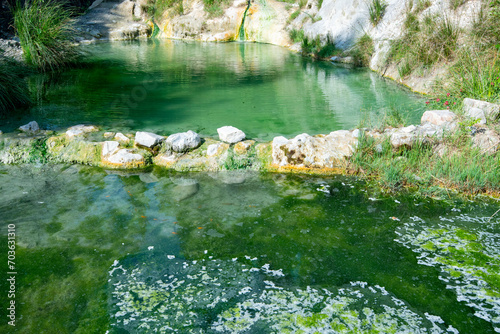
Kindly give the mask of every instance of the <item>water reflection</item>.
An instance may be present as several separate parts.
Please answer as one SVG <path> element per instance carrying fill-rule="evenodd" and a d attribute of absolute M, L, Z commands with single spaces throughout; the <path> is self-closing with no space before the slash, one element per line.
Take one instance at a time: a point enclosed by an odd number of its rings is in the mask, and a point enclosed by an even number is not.
<path fill-rule="evenodd" d="M 356 127 L 366 113 L 377 119 L 384 109 L 396 106 L 410 111 L 410 121 L 418 121 L 422 112 L 420 99 L 367 71 L 338 68 L 329 63 L 313 62 L 276 46 L 247 43 L 200 43 L 176 41 L 141 41 L 143 42 L 105 43 L 86 47 L 91 62 L 85 67 L 54 75 L 39 75 L 30 78 L 29 82 L 39 104 L 21 119 L 3 119 L 1 129 L 5 131 L 15 128 L 28 120 L 35 119 L 45 127 L 54 128 L 87 122 L 122 131 L 148 130 L 165 134 L 192 129 L 204 135 L 215 136 L 217 128 L 229 124 L 243 129 L 249 137 L 268 141 L 275 135 L 290 136 L 305 132 L 315 134 Z"/>

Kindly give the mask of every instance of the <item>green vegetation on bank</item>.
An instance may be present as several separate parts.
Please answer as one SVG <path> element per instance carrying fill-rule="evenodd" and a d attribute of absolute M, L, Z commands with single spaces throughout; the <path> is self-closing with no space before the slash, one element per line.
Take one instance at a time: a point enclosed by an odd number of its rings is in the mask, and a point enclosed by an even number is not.
<path fill-rule="evenodd" d="M 420 0 L 415 4 L 411 1 L 408 6 L 404 26 L 403 37 L 393 42 L 389 53 L 388 62 L 396 65 L 401 78 L 423 74 L 435 66 L 449 66 L 448 75 L 435 84 L 434 95 L 441 97 L 450 93 L 456 96 L 467 97 L 494 102 L 500 101 L 500 24 L 500 0 L 485 0 L 481 2 L 481 8 L 475 17 L 471 29 L 467 30 L 459 29 L 451 18 L 445 14 L 426 14 L 420 15 L 423 10 L 430 6 L 430 2 Z M 452 1 L 451 5 L 452 9 L 456 9 L 466 1 Z"/>
<path fill-rule="evenodd" d="M 183 2 L 182 0 L 148 0 L 142 7 L 143 12 L 147 13 L 147 15 L 156 20 L 159 20 L 165 12 L 169 9 L 173 8 L 172 15 L 181 15 L 184 13 Z"/>
<path fill-rule="evenodd" d="M 73 31 L 71 19 L 71 12 L 60 3 L 53 0 L 44 1 L 42 0 L 33 0 L 22 5 L 19 1 L 13 9 L 13 23 L 16 33 L 20 40 L 26 62 L 42 71 L 57 70 L 68 66 L 74 63 L 77 59 L 78 53 L 72 43 L 72 37 Z"/>
<path fill-rule="evenodd" d="M 500 153 L 496 152 L 492 154 L 481 152 L 480 148 L 474 147 L 469 127 L 462 123 L 459 131 L 446 135 L 440 143 L 429 140 L 418 142 L 411 147 L 402 147 L 398 149 L 393 149 L 388 139 L 382 142 L 366 136 L 361 137 L 358 148 L 351 160 L 352 167 L 361 175 L 377 177 L 380 183 L 389 189 L 396 190 L 406 186 L 417 187 L 423 192 L 434 192 L 440 187 L 447 189 L 453 189 L 466 193 L 500 193 Z"/>

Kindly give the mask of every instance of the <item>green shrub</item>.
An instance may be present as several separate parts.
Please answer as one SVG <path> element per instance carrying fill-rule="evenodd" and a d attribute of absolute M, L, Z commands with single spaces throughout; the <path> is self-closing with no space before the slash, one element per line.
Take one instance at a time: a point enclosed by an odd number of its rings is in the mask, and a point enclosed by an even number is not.
<path fill-rule="evenodd" d="M 369 12 L 370 22 L 375 26 L 380 22 L 383 17 L 383 16 L 388 5 L 384 0 L 372 0 L 368 8 Z"/>
<path fill-rule="evenodd" d="M 18 2 L 16 6 L 13 10 L 13 21 L 16 34 L 19 38 L 24 54 L 25 59 L 27 63 L 36 67 L 42 71 L 57 70 L 66 67 L 74 62 L 77 58 L 78 54 L 75 47 L 71 44 L 73 31 L 72 22 L 70 18 L 71 12 L 62 5 L 54 0 L 33 0 L 22 5 Z"/>
<path fill-rule="evenodd" d="M 6 113 L 18 107 L 26 106 L 30 104 L 30 100 L 27 85 L 23 78 L 20 75 L 18 67 L 16 65 L 4 62 L 0 62 L 0 114 Z"/>

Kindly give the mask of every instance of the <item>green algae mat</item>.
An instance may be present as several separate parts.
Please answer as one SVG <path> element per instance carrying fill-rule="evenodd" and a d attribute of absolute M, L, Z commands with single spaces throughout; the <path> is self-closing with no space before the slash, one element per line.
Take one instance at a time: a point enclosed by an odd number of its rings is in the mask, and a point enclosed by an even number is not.
<path fill-rule="evenodd" d="M 1 269 L 2 279 L 0 301 L 2 318 L 0 333 L 11 333 L 494 333 L 500 331 L 500 219 L 494 215 L 499 202 L 491 200 L 438 199 L 422 198 L 411 193 L 389 196 L 355 178 L 341 177 L 321 177 L 243 172 L 181 174 L 155 169 L 138 172 L 120 172 L 82 166 L 28 164 L 0 166 Z M 11 239 L 15 245 L 13 254 L 8 252 Z"/>
<path fill-rule="evenodd" d="M 341 68 L 327 62 L 314 62 L 276 46 L 251 43 L 200 43 L 180 41 L 143 41 L 139 42 L 116 42 L 82 46 L 87 63 L 83 67 L 60 73 L 30 76 L 27 81 L 34 96 L 35 106 L 25 114 L 0 119 L 0 131 L 9 132 L 33 120 L 37 121 L 43 129 L 57 129 L 83 123 L 94 124 L 113 131 L 127 132 L 148 131 L 164 135 L 192 130 L 203 136 L 215 136 L 217 128 L 228 125 L 234 126 L 244 131 L 248 138 L 270 141 L 276 135 L 294 136 L 306 132 L 311 135 L 329 133 L 335 130 L 355 128 L 363 119 L 382 119 L 386 112 L 400 111 L 413 124 L 419 123 L 425 107 L 424 100 L 402 89 L 395 83 L 382 79 L 374 72 Z"/>

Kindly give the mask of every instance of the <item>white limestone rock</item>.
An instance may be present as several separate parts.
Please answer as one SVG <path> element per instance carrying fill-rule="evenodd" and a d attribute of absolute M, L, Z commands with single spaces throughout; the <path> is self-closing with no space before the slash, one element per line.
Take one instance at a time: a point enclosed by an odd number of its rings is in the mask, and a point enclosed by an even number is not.
<path fill-rule="evenodd" d="M 201 137 L 195 132 L 190 130 L 186 132 L 173 134 L 168 137 L 166 141 L 167 147 L 175 152 L 185 152 L 198 147 L 201 143 Z"/>
<path fill-rule="evenodd" d="M 159 135 L 153 133 L 147 132 L 143 132 L 137 131 L 135 137 L 135 144 L 138 145 L 150 148 L 152 148 L 159 144 L 165 140 L 165 138 Z"/>
<path fill-rule="evenodd" d="M 471 99 L 466 97 L 463 102 L 464 106 L 464 113 L 467 115 L 473 113 L 475 108 L 482 110 L 486 118 L 494 120 L 500 115 L 500 105 L 478 100 Z"/>
<path fill-rule="evenodd" d="M 88 133 L 98 131 L 97 127 L 93 125 L 85 125 L 81 124 L 79 125 L 73 126 L 69 128 L 66 132 L 66 134 L 69 138 L 73 138 L 73 137 L 82 135 Z"/>
<path fill-rule="evenodd" d="M 125 167 L 128 165 L 143 165 L 145 161 L 143 156 L 139 154 L 135 153 L 128 149 L 121 149 L 110 156 L 106 159 L 108 163 L 110 163 L 119 167 Z"/>
<path fill-rule="evenodd" d="M 469 118 L 474 120 L 478 120 L 478 124 L 486 124 L 487 120 L 486 116 L 483 110 L 475 107 L 471 107 L 469 108 L 464 108 L 465 110 L 465 115 Z"/>
<path fill-rule="evenodd" d="M 225 126 L 223 127 L 217 129 L 217 130 L 219 137 L 220 140 L 231 144 L 236 143 L 245 139 L 246 136 L 244 132 L 232 126 Z"/>
<path fill-rule="evenodd" d="M 122 143 L 127 144 L 130 142 L 130 138 L 126 137 L 124 134 L 119 132 L 120 133 L 116 133 L 116 136 L 115 134 L 114 139 Z"/>
<path fill-rule="evenodd" d="M 222 144 L 220 143 L 215 143 L 217 144 L 212 144 L 207 147 L 207 153 L 206 153 L 208 157 L 210 157 L 214 156 L 219 152 L 219 148 L 220 148 Z"/>
<path fill-rule="evenodd" d="M 104 138 L 109 139 L 115 136 L 115 133 L 113 132 L 105 132 L 103 135 Z"/>
<path fill-rule="evenodd" d="M 456 114 L 448 110 L 429 110 L 424 113 L 421 119 L 421 123 L 423 124 L 425 123 L 429 123 L 440 126 L 446 126 L 446 125 L 451 123 L 456 120 L 457 116 Z"/>
<path fill-rule="evenodd" d="M 19 130 L 23 131 L 24 132 L 28 132 L 35 133 L 39 131 L 40 129 L 38 124 L 36 121 L 32 121 L 20 127 L 19 126 Z"/>
<path fill-rule="evenodd" d="M 489 129 L 475 134 L 472 139 L 473 141 L 473 147 L 476 147 L 480 149 L 482 154 L 491 154 L 495 153 L 498 149 L 500 144 L 500 136 L 494 131 Z"/>
<path fill-rule="evenodd" d="M 407 127 L 403 127 L 398 129 L 390 135 L 390 139 L 391 145 L 394 148 L 399 148 L 403 146 L 410 147 L 412 146 L 415 141 L 416 137 L 416 133 L 417 127 L 413 125 Z"/>
<path fill-rule="evenodd" d="M 119 146 L 119 142 L 115 141 L 105 141 L 103 144 L 102 152 L 102 156 L 108 156 L 113 154 L 117 151 Z"/>
<path fill-rule="evenodd" d="M 273 138 L 272 150 L 273 164 L 280 166 L 290 166 L 320 168 L 333 168 L 337 167 L 353 154 L 358 144 L 358 139 L 354 137 L 353 132 L 345 130 L 339 130 L 326 135 L 311 136 L 305 133 L 299 135 L 292 139 L 288 140 L 283 136 Z"/>

